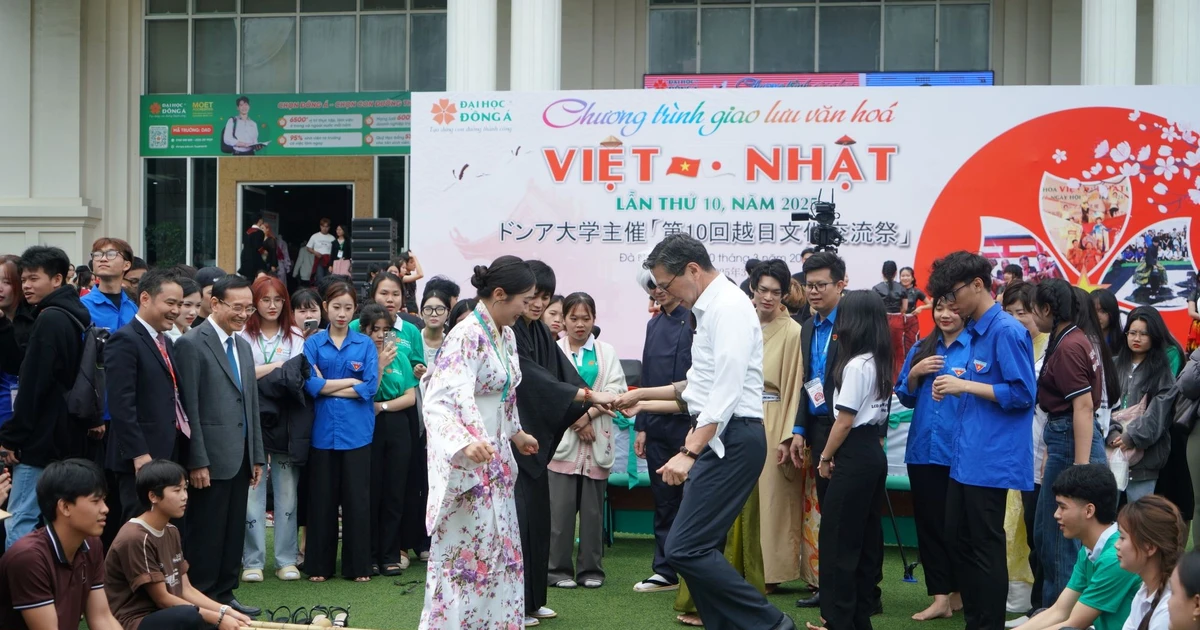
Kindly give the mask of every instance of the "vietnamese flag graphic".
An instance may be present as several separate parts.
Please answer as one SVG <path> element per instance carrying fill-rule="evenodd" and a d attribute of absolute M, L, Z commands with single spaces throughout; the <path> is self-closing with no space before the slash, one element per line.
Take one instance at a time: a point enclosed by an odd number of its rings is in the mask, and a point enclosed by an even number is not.
<path fill-rule="evenodd" d="M 668 175 L 673 174 L 682 175 L 688 177 L 696 177 L 700 169 L 700 160 L 683 157 L 672 157 L 671 162 L 666 172 Z"/>

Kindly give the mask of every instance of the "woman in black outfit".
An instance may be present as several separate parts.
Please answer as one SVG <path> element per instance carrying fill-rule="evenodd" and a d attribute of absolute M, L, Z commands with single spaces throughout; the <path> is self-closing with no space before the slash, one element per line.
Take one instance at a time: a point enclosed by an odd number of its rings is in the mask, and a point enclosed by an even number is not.
<path fill-rule="evenodd" d="M 904 342 L 905 322 L 908 318 L 909 296 L 909 290 L 896 280 L 897 274 L 897 266 L 895 262 L 890 260 L 883 263 L 882 272 L 884 280 L 873 287 L 873 291 L 882 298 L 886 311 L 895 364 L 892 368 L 892 373 L 898 373 L 907 351 Z"/>
<path fill-rule="evenodd" d="M 1090 300 L 1098 319 L 1102 339 L 1107 345 L 1112 355 L 1117 355 L 1126 342 L 1122 327 L 1120 306 L 1115 295 L 1110 289 L 1095 289 L 1090 294 Z"/>
<path fill-rule="evenodd" d="M 829 630 L 870 630 L 876 580 L 883 568 L 881 514 L 888 460 L 880 444 L 881 428 L 887 424 L 895 372 L 892 347 L 883 300 L 874 291 L 850 291 L 843 296 L 839 305 L 834 332 L 840 343 L 837 358 L 826 375 L 833 378 L 834 392 L 832 404 L 836 417 L 826 445 L 820 455 L 818 473 L 830 481 L 822 504 L 822 525 L 819 536 L 821 555 L 821 613 Z"/>

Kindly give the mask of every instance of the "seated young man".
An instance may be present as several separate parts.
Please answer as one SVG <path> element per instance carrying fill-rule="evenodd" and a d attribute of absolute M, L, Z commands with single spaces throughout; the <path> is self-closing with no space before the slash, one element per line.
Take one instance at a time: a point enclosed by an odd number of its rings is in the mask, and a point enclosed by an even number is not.
<path fill-rule="evenodd" d="M 1017 630 L 1032 630 L 1093 627 L 1097 630 L 1120 630 L 1129 615 L 1132 601 L 1140 585 L 1140 577 L 1120 568 L 1115 545 L 1118 538 L 1117 515 L 1118 493 L 1115 479 L 1107 466 L 1100 464 L 1075 465 L 1060 473 L 1052 486 L 1057 506 L 1055 516 L 1066 538 L 1079 540 L 1083 545 L 1066 588 L 1053 605 L 1020 626 Z"/>
<path fill-rule="evenodd" d="M 0 628 L 7 630 L 78 630 L 82 616 L 91 630 L 121 630 L 112 614 L 104 593 L 104 566 L 103 549 L 99 538 L 105 526 L 108 509 L 104 499 L 107 493 L 104 473 L 93 463 L 79 458 L 47 464 L 36 485 L 36 495 L 39 508 L 46 525 L 18 539 L 0 560 Z"/>
<path fill-rule="evenodd" d="M 135 486 L 142 513 L 121 527 L 108 553 L 104 586 L 113 613 L 125 630 L 202 630 L 215 626 L 220 630 L 235 630 L 250 623 L 249 618 L 227 606 L 215 602 L 193 587 L 187 576 L 188 565 L 182 554 L 181 536 L 170 520 L 182 518 L 185 512 L 188 496 L 186 471 L 177 463 L 163 458 L 146 463 L 136 474 Z"/>

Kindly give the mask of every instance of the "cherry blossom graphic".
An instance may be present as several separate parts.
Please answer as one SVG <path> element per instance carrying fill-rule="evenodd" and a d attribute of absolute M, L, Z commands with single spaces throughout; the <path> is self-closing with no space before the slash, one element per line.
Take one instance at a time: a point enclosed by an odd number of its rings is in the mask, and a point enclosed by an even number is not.
<path fill-rule="evenodd" d="M 435 122 L 441 125 L 446 125 L 455 120 L 457 112 L 456 105 L 448 99 L 443 98 L 438 100 L 433 106 L 431 110 Z"/>
<path fill-rule="evenodd" d="M 943 188 L 931 210 L 916 252 L 915 268 L 926 271 L 935 259 L 955 250 L 979 248 L 991 235 L 979 219 L 1001 217 L 1021 227 L 1020 233 L 1032 236 L 1066 280 L 1088 290 L 1111 285 L 1125 309 L 1149 302 L 1163 309 L 1168 325 L 1177 335 L 1184 336 L 1189 319 L 1176 298 L 1195 259 L 1196 222 L 1184 220 L 1200 215 L 1200 143 L 1194 123 L 1172 120 L 1149 112 L 1113 107 L 1086 107 L 1055 112 L 1023 122 L 992 139 L 965 162 Z M 1125 253 L 1149 232 L 1158 233 L 1165 221 L 1170 230 L 1171 260 L 1159 260 L 1165 269 L 1143 265 L 1139 272 L 1133 253 Z M 1079 251 L 1085 240 L 1096 252 Z M 1148 292 L 1152 278 L 1156 288 Z"/>

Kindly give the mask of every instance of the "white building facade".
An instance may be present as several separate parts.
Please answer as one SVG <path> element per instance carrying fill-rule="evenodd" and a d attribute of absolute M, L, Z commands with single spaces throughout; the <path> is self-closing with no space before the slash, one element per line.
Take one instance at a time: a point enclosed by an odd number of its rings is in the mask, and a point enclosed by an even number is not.
<path fill-rule="evenodd" d="M 82 262 L 93 239 L 102 235 L 126 238 L 150 263 L 177 262 L 233 268 L 240 225 L 235 200 L 225 188 L 250 181 L 353 181 L 364 189 L 355 195 L 354 216 L 405 218 L 410 211 L 407 190 L 409 156 L 300 158 L 249 157 L 255 167 L 230 164 L 247 158 L 142 158 L 139 154 L 139 101 L 143 94 L 228 94 L 471 90 L 641 89 L 646 74 L 992 71 L 996 85 L 1200 84 L 1200 0 L 0 0 L 0 120 L 9 131 L 0 152 L 0 253 L 17 253 L 33 243 L 57 245 Z M 152 244 L 169 229 L 185 246 L 157 252 Z"/>

